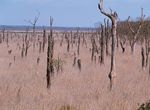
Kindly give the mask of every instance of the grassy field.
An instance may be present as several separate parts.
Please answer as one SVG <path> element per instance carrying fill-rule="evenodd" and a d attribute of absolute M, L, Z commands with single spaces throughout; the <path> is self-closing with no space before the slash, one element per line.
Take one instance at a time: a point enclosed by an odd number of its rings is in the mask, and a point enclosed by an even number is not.
<path fill-rule="evenodd" d="M 31 46 L 28 51 L 27 57 L 21 57 L 22 43 L 22 38 L 17 38 L 15 35 L 12 39 L 9 39 L 8 46 L 6 42 L 2 42 L 0 45 L 0 110 L 65 110 L 65 105 L 67 110 L 137 110 L 139 106 L 150 98 L 150 79 L 149 75 L 148 68 L 142 69 L 141 64 L 141 46 L 137 44 L 135 48 L 134 54 L 133 55 L 127 42 L 126 45 L 126 50 L 124 54 L 119 46 L 116 50 L 116 71 L 117 75 L 115 79 L 115 83 L 111 92 L 109 89 L 109 82 L 108 75 L 110 67 L 110 56 L 105 56 L 104 64 L 100 65 L 98 61 L 98 54 L 95 55 L 96 61 L 91 62 L 91 47 L 90 36 L 86 36 L 87 46 L 81 43 L 80 48 L 80 53 L 81 54 L 77 55 L 77 48 L 76 44 L 70 45 L 70 50 L 71 51 L 67 52 L 67 44 L 64 38 L 63 42 L 61 47 L 60 45 L 61 39 L 61 35 L 58 34 L 57 36 L 54 36 L 55 41 L 54 48 L 54 58 L 57 59 L 59 55 L 59 58 L 63 61 L 62 67 L 62 71 L 56 72 L 52 79 L 52 85 L 48 90 L 46 87 L 46 74 L 47 42 L 44 52 L 39 53 L 39 41 L 43 39 L 40 36 L 39 39 L 36 43 L 35 48 L 33 48 L 33 42 L 30 42 Z M 73 62 L 75 54 L 77 58 L 81 59 L 81 63 L 82 67 L 80 72 L 77 65 L 73 66 Z M 12 50 L 11 54 L 8 53 L 9 50 Z M 38 58 L 40 59 L 38 65 L 37 62 Z M 17 34 L 21 36 L 21 34 Z M 109 50 L 110 53 L 110 47 Z"/>

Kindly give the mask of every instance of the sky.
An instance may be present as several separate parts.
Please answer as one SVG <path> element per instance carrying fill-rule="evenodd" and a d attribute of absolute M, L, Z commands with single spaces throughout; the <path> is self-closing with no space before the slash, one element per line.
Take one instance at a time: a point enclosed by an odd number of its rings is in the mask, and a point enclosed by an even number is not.
<path fill-rule="evenodd" d="M 49 25 L 49 20 L 50 16 L 52 16 L 54 20 L 53 26 L 68 27 L 95 27 L 97 23 L 103 22 L 104 17 L 106 16 L 102 15 L 98 9 L 97 5 L 99 2 L 99 0 L 0 0 L 0 25 L 32 25 L 28 22 L 29 20 L 33 21 L 36 15 L 37 16 L 39 11 L 40 14 L 39 19 L 36 25 L 45 26 Z M 149 3 L 150 5 L 150 0 L 104 0 L 104 6 L 105 10 L 110 11 L 110 9 L 115 10 L 118 14 L 120 20 L 124 20 L 128 18 L 129 15 L 133 19 L 135 19 L 140 16 L 140 12 L 142 7 L 144 8 L 144 13 L 146 17 L 150 16 L 150 8 Z"/>

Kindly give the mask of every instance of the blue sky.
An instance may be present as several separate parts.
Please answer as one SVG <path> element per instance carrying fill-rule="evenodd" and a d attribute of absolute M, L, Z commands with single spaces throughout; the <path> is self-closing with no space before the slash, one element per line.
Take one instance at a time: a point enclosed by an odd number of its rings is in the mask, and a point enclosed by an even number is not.
<path fill-rule="evenodd" d="M 49 23 L 49 16 L 52 16 L 54 19 L 54 25 L 56 26 L 60 26 L 73 27 L 71 26 L 78 27 L 94 27 L 94 25 L 98 22 L 102 22 L 104 18 L 104 17 L 99 11 L 97 7 L 99 0 L 0 0 L 0 25 L 31 25 L 28 23 L 24 21 L 27 20 L 33 20 L 36 15 L 38 10 L 40 12 L 40 16 L 37 25 L 42 25 L 40 26 L 48 25 Z M 150 5 L 150 0 L 104 0 L 104 5 L 108 12 L 110 8 L 117 11 L 118 15 L 121 20 L 128 19 L 126 18 L 130 15 L 133 19 L 139 17 L 140 15 L 140 10 L 142 6 L 144 8 L 144 12 L 147 17 L 150 16 L 150 8 L 149 3 Z"/>

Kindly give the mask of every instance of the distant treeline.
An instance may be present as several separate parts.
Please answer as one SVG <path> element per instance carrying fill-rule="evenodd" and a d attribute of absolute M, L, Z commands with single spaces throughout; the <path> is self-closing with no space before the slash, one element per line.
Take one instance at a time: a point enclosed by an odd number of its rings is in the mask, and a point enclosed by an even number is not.
<path fill-rule="evenodd" d="M 128 23 L 127 21 L 120 21 L 122 22 L 118 22 L 117 33 L 120 35 L 132 36 L 132 34 L 129 28 Z M 145 19 L 142 24 L 142 28 L 140 30 L 139 36 L 149 37 L 150 33 L 150 19 Z M 135 20 L 133 21 L 129 21 L 134 31 L 135 29 L 135 32 L 138 28 L 140 24 L 140 20 Z"/>
<path fill-rule="evenodd" d="M 129 28 L 127 21 L 119 21 L 118 24 L 117 30 L 117 34 L 120 36 L 131 36 L 132 34 Z M 53 29 L 57 31 L 57 30 L 60 31 L 74 31 L 78 30 L 83 31 L 92 31 L 90 30 L 94 31 L 99 29 L 97 27 L 93 28 L 92 26 L 92 28 L 88 27 L 53 27 Z M 4 30 L 3 29 L 7 30 L 11 30 L 24 31 L 28 28 L 30 29 L 28 30 L 32 30 L 33 27 L 31 26 L 21 26 L 5 25 L 0 25 L 0 30 Z M 143 36 L 147 36 L 147 38 L 149 34 L 150 36 L 150 19 L 148 18 L 149 19 L 145 19 L 143 22 L 142 28 L 140 30 L 140 34 L 138 35 Z M 137 30 L 138 26 L 140 23 L 140 19 L 138 20 L 134 20 L 130 21 L 131 26 L 135 29 L 133 30 Z M 36 26 L 36 30 L 39 31 L 43 30 L 44 29 L 48 30 L 51 28 L 48 26 Z"/>
<path fill-rule="evenodd" d="M 30 30 L 34 29 L 33 28 L 32 26 L 23 26 L 19 25 L 21 26 L 9 25 L 0 25 L 0 30 L 3 30 L 5 27 L 5 30 L 11 30 L 24 31 L 28 28 Z M 60 31 L 58 30 L 63 31 L 68 31 L 77 30 L 86 31 L 91 30 L 95 30 L 95 28 L 85 27 L 55 27 L 54 25 L 53 29 L 56 30 Z M 51 28 L 48 26 L 36 26 L 36 30 L 39 31 L 45 29 L 45 30 L 49 30 Z"/>

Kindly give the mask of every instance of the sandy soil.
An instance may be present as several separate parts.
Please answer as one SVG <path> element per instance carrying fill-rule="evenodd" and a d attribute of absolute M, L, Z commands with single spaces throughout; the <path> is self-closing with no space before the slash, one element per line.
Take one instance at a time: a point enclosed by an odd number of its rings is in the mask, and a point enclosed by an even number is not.
<path fill-rule="evenodd" d="M 140 46 L 136 46 L 133 56 L 130 51 L 130 47 L 127 46 L 126 51 L 123 55 L 120 48 L 117 49 L 116 56 L 116 70 L 117 76 L 115 79 L 115 84 L 111 92 L 109 90 L 109 82 L 108 75 L 110 67 L 110 56 L 105 57 L 105 64 L 100 66 L 99 62 L 91 62 L 91 55 L 90 50 L 91 46 L 89 43 L 87 48 L 81 44 L 80 51 L 80 55 L 77 57 L 81 59 L 82 64 L 82 68 L 81 73 L 77 66 L 73 67 L 74 52 L 77 52 L 77 47 L 73 46 L 68 54 L 67 49 L 67 44 L 64 42 L 62 47 L 59 46 L 60 40 L 55 39 L 55 48 L 54 50 L 55 58 L 59 57 L 63 60 L 65 60 L 65 64 L 63 66 L 63 72 L 56 73 L 52 80 L 52 85 L 50 89 L 46 89 L 46 59 L 47 45 L 44 53 L 39 53 L 39 49 L 37 45 L 34 50 L 32 46 L 29 49 L 28 56 L 24 58 L 21 58 L 21 51 L 17 45 L 17 41 L 9 41 L 9 46 L 8 48 L 5 42 L 0 44 L 0 110 L 60 110 L 61 106 L 65 105 L 69 105 L 74 107 L 78 110 L 136 110 L 140 104 L 144 102 L 150 98 L 150 81 L 148 71 L 148 69 L 142 70 L 141 65 L 141 55 Z M 37 64 L 37 57 L 41 58 L 39 64 Z M 12 52 L 9 56 L 8 51 L 8 50 L 12 49 Z M 14 55 L 17 58 L 14 62 Z"/>

